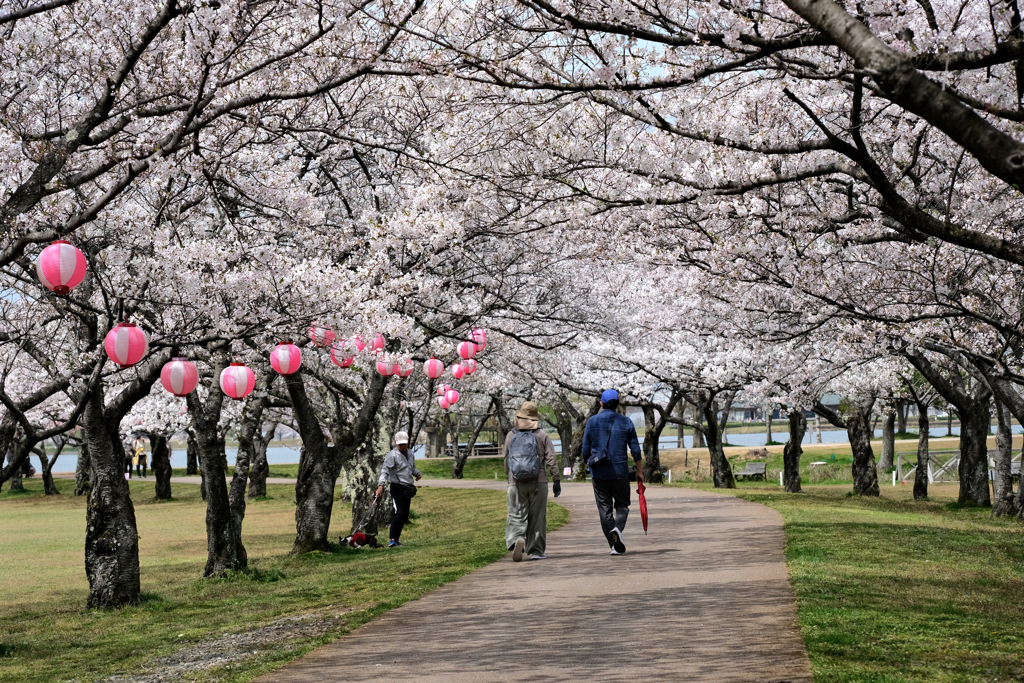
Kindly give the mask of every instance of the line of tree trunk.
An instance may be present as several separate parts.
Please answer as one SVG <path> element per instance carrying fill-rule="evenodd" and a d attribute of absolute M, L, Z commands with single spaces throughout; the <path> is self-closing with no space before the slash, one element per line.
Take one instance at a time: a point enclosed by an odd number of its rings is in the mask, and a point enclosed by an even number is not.
<path fill-rule="evenodd" d="M 572 469 L 571 479 L 575 481 L 585 481 L 587 464 L 582 459 L 582 447 L 587 421 L 601 410 L 601 406 L 599 397 L 595 397 L 592 402 L 585 418 L 578 420 L 572 434 L 571 444 L 569 448 L 569 459 Z"/>
<path fill-rule="evenodd" d="M 475 447 L 476 441 L 484 425 L 493 413 L 494 407 L 494 399 L 492 397 L 482 418 L 475 422 L 468 445 L 464 454 L 453 457 L 452 475 L 452 479 L 462 479 L 465 463 L 469 456 L 475 452 Z"/>
<path fill-rule="evenodd" d="M 930 460 L 929 448 L 930 428 L 930 423 L 927 412 L 927 403 L 918 402 L 918 427 L 919 433 L 918 437 L 917 458 L 913 494 L 915 500 L 922 501 L 928 499 L 928 472 Z"/>
<path fill-rule="evenodd" d="M 188 436 L 186 442 L 186 475 L 193 476 L 200 474 L 199 465 L 199 455 L 195 437 L 191 430 L 186 430 Z M 205 493 L 203 493 L 203 498 L 205 501 Z"/>
<path fill-rule="evenodd" d="M 871 442 L 872 431 L 870 425 L 872 408 L 874 399 L 861 403 L 852 403 L 845 418 L 818 402 L 814 406 L 814 411 L 836 427 L 846 430 L 853 455 L 852 473 L 855 493 L 862 496 L 878 496 L 880 492 L 878 482 L 877 469 Z"/>
<path fill-rule="evenodd" d="M 271 421 L 260 430 L 256 431 L 253 436 L 254 457 L 249 476 L 250 476 L 247 496 L 250 500 L 267 496 L 267 480 L 269 473 L 269 466 L 267 458 L 267 451 L 277 429 L 278 421 Z"/>
<path fill-rule="evenodd" d="M 807 427 L 807 421 L 803 411 L 800 407 L 792 407 L 789 414 L 789 438 L 784 448 L 783 457 L 784 472 L 783 477 L 785 491 L 789 493 L 801 493 L 800 460 L 802 453 L 802 443 Z"/>
<path fill-rule="evenodd" d="M 712 468 L 713 479 L 715 488 L 736 488 L 736 482 L 730 465 L 724 453 L 718 416 L 719 412 L 716 408 L 715 394 L 708 394 L 706 399 L 698 398 L 690 401 L 694 403 L 698 401 L 704 405 L 704 416 L 706 424 L 703 435 L 706 440 Z"/>
<path fill-rule="evenodd" d="M 884 410 L 882 432 L 882 445 L 878 468 L 883 471 L 887 471 L 893 468 L 895 455 L 895 427 L 896 415 L 894 411 L 889 410 L 887 406 Z"/>
<path fill-rule="evenodd" d="M 78 459 L 76 465 L 74 496 L 88 495 L 90 487 L 90 452 L 87 442 L 83 439 L 81 439 L 78 446 Z"/>
<path fill-rule="evenodd" d="M 993 516 L 1013 515 L 1016 510 L 1012 481 L 1011 463 L 1012 459 L 1012 440 L 1011 421 L 1012 417 L 1008 408 L 1004 405 L 997 402 L 995 408 L 998 423 L 996 437 L 996 452 L 994 457 L 993 480 Z"/>
<path fill-rule="evenodd" d="M 151 466 L 155 480 L 155 500 L 172 500 L 171 481 L 172 469 L 170 459 L 170 452 L 168 444 L 169 437 L 162 434 L 152 433 L 146 433 L 151 445 Z"/>

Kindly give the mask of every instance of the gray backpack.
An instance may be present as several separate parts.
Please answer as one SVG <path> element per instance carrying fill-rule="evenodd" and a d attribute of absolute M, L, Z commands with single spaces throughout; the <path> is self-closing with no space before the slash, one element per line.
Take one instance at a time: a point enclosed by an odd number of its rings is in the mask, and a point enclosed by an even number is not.
<path fill-rule="evenodd" d="M 541 462 L 538 454 L 536 438 L 533 431 L 514 430 L 508 449 L 508 469 L 516 481 L 526 481 L 537 479 L 541 472 Z"/>

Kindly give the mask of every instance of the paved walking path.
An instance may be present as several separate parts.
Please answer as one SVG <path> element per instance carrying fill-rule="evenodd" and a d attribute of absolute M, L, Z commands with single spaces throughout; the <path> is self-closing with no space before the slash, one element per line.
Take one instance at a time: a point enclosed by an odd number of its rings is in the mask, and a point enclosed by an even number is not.
<path fill-rule="evenodd" d="M 559 501 L 570 510 L 571 522 L 548 536 L 548 560 L 513 563 L 510 555 L 385 614 L 344 637 L 257 679 L 262 683 L 390 681 L 422 681 L 444 683 L 504 681 L 649 681 L 752 682 L 811 681 L 809 661 L 796 625 L 796 606 L 784 563 L 782 519 L 774 510 L 728 496 L 690 489 L 653 487 L 646 490 L 651 516 L 650 536 L 644 537 L 635 498 L 624 539 L 628 549 L 625 556 L 610 556 L 598 523 L 590 484 L 565 484 Z M 423 485 L 505 489 L 501 482 L 423 480 Z"/>

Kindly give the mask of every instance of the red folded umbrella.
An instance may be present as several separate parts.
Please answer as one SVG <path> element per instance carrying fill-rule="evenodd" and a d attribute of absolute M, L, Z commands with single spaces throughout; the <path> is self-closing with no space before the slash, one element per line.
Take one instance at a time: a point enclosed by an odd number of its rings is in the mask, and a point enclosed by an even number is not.
<path fill-rule="evenodd" d="M 645 497 L 645 492 L 646 488 L 643 482 L 638 482 L 637 492 L 639 497 L 639 504 L 641 517 L 644 530 L 646 536 L 648 528 L 648 514 L 647 505 Z"/>

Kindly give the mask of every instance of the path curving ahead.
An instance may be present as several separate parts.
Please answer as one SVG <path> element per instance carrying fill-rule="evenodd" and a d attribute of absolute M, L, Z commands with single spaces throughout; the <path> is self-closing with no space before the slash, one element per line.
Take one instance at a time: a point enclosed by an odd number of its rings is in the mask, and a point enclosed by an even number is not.
<path fill-rule="evenodd" d="M 635 496 L 624 538 L 628 550 L 625 556 L 610 556 L 599 526 L 590 484 L 565 484 L 559 501 L 570 510 L 571 522 L 548 536 L 548 560 L 513 563 L 509 555 L 379 617 L 342 638 L 257 679 L 261 683 L 389 681 L 423 681 L 445 683 L 504 681 L 649 681 L 752 682 L 811 681 L 809 661 L 796 624 L 796 604 L 784 564 L 782 519 L 774 510 L 729 496 L 682 488 L 650 487 L 646 492 L 651 515 L 650 535 L 644 537 Z M 428 480 L 424 485 L 505 489 L 500 482 Z"/>

